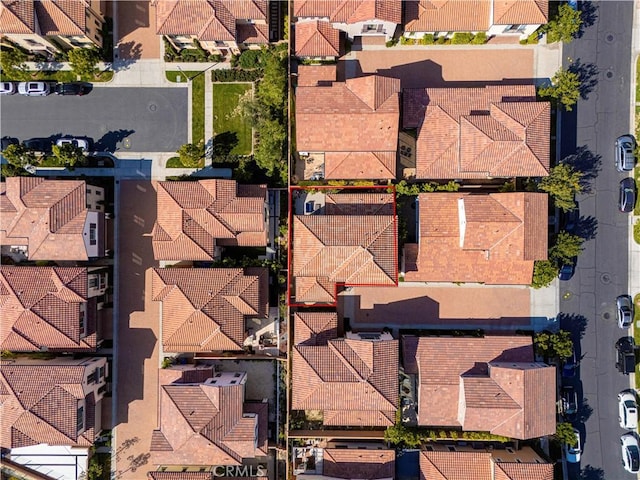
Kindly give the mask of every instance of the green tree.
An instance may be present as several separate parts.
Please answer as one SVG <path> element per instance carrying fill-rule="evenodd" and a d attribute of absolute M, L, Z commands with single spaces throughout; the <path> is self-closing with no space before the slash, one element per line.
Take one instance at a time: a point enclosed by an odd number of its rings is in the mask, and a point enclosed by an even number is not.
<path fill-rule="evenodd" d="M 397 446 L 405 446 L 411 448 L 419 447 L 421 443 L 420 435 L 413 429 L 405 426 L 399 422 L 394 425 L 386 429 L 384 435 L 385 440 L 391 444 Z"/>
<path fill-rule="evenodd" d="M 259 140 L 254 152 L 254 159 L 258 166 L 265 170 L 268 175 L 272 175 L 276 170 L 282 167 L 284 161 L 283 157 L 284 145 L 286 138 L 286 127 L 277 120 L 269 119 L 260 121 L 259 128 Z"/>
<path fill-rule="evenodd" d="M 540 260 L 534 262 L 534 266 L 533 277 L 531 286 L 536 289 L 546 287 L 558 276 L 559 272 L 557 264 L 548 260 Z"/>
<path fill-rule="evenodd" d="M 256 96 L 261 103 L 274 111 L 275 116 L 281 117 L 284 110 L 285 103 L 287 98 L 286 93 L 286 69 L 285 58 L 279 50 L 273 49 L 265 49 L 263 52 L 264 74 L 257 87 Z"/>
<path fill-rule="evenodd" d="M 21 144 L 12 144 L 7 147 L 2 153 L 2 154 L 9 164 L 18 167 L 22 167 L 28 164 L 36 164 L 36 158 L 35 153 L 27 148 Z"/>
<path fill-rule="evenodd" d="M 558 42 L 569 43 L 575 38 L 580 30 L 582 23 L 581 12 L 572 8 L 567 4 L 562 3 L 559 7 L 557 16 L 551 20 L 549 22 L 544 29 L 547 35 L 547 43 L 553 43 Z"/>
<path fill-rule="evenodd" d="M 201 160 L 205 157 L 205 148 L 203 140 L 197 143 L 188 143 L 183 145 L 179 148 L 177 152 L 179 156 L 180 160 L 184 167 L 189 168 L 199 168 Z"/>
<path fill-rule="evenodd" d="M 17 48 L 10 48 L 12 49 L 3 50 L 0 54 L 0 65 L 2 72 L 3 80 L 25 81 L 30 79 L 31 75 L 26 64 L 27 58 L 28 58 L 26 54 Z"/>
<path fill-rule="evenodd" d="M 574 433 L 572 424 L 567 422 L 557 423 L 555 436 L 561 443 L 571 446 L 577 446 L 577 440 Z"/>
<path fill-rule="evenodd" d="M 570 335 L 570 332 L 564 330 L 560 330 L 556 333 L 545 331 L 536 333 L 534 337 L 534 345 L 536 352 L 544 357 L 546 361 L 550 359 L 563 359 L 571 357 L 573 350 L 573 342 Z"/>
<path fill-rule="evenodd" d="M 73 73 L 82 77 L 92 77 L 98 73 L 97 63 L 101 60 L 101 55 L 99 50 L 95 48 L 76 48 L 68 51 L 68 60 Z"/>
<path fill-rule="evenodd" d="M 538 186 L 539 190 L 546 192 L 554 199 L 555 206 L 566 212 L 572 210 L 576 207 L 575 200 L 575 195 L 582 191 L 581 181 L 582 177 L 582 173 L 577 171 L 571 166 L 565 163 L 561 163 L 551 169 L 549 175 L 543 178 Z"/>
<path fill-rule="evenodd" d="M 562 104 L 567 111 L 571 111 L 574 104 L 575 105 L 580 97 L 581 82 L 578 73 L 561 69 L 555 73 L 551 80 L 551 85 L 541 87 L 537 90 L 540 97 L 552 99 Z"/>
<path fill-rule="evenodd" d="M 70 143 L 65 143 L 62 145 L 53 145 L 52 148 L 53 156 L 63 165 L 72 167 L 78 164 L 83 165 L 86 161 L 86 157 L 81 147 L 79 147 Z"/>
<path fill-rule="evenodd" d="M 396 186 L 396 196 L 414 196 L 418 195 L 421 191 L 420 184 L 410 184 L 405 180 L 401 180 Z"/>
<path fill-rule="evenodd" d="M 565 231 L 560 231 L 554 244 L 549 251 L 549 257 L 559 263 L 572 263 L 574 258 L 580 254 L 583 248 L 584 239 L 576 235 L 573 235 Z"/>

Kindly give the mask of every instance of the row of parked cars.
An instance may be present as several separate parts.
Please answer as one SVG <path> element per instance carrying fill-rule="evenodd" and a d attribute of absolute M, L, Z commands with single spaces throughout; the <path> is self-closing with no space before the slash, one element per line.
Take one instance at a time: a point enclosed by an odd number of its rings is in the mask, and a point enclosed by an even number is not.
<path fill-rule="evenodd" d="M 636 160 L 635 153 L 637 145 L 636 140 L 633 135 L 628 134 L 618 137 L 615 143 L 615 163 L 616 169 L 620 172 L 628 172 L 634 169 Z M 636 203 L 636 185 L 633 177 L 627 177 L 620 181 L 619 194 L 619 211 L 627 213 L 633 211 Z"/>
<path fill-rule="evenodd" d="M 59 83 L 53 85 L 49 82 L 39 81 L 34 81 L 30 82 L 0 82 L 0 95 L 12 95 L 16 93 L 27 96 L 46 96 L 52 93 L 59 95 L 84 95 L 90 92 L 91 88 L 89 84 L 79 82 Z"/>
<path fill-rule="evenodd" d="M 54 143 L 51 139 L 41 138 L 35 138 L 23 141 L 22 144 L 27 148 L 37 153 L 46 154 L 51 152 L 51 148 L 54 144 L 60 146 L 67 144 L 71 144 L 82 149 L 85 153 L 93 151 L 93 143 L 92 139 L 85 137 L 74 137 L 66 136 L 57 139 Z M 9 145 L 21 143 L 18 139 L 13 137 L 2 137 L 1 142 L 1 150 L 4 151 Z"/>

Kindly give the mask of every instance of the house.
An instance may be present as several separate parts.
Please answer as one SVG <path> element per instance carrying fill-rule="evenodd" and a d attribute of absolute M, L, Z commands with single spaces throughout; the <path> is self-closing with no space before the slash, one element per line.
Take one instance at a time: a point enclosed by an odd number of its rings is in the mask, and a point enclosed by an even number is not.
<path fill-rule="evenodd" d="M 105 223 L 104 202 L 105 197 L 104 188 L 90 185 L 80 180 L 50 180 L 39 177 L 8 177 L 5 182 L 0 183 L 0 242 L 2 254 L 10 256 L 17 260 L 49 260 L 53 261 L 66 260 L 86 260 L 103 257 L 106 253 L 105 246 L 106 227 Z"/>
<path fill-rule="evenodd" d="M 334 29 L 328 21 L 315 20 L 304 22 L 295 25 L 295 55 L 300 58 L 320 60 L 335 60 L 340 56 L 342 51 L 339 30 Z"/>
<path fill-rule="evenodd" d="M 405 281 L 434 282 L 478 282 L 488 284 L 531 285 L 535 260 L 547 260 L 548 244 L 547 232 L 548 210 L 548 196 L 544 193 L 522 192 L 482 194 L 437 192 L 418 195 L 419 236 L 417 244 L 405 243 L 404 254 Z"/>
<path fill-rule="evenodd" d="M 76 359 L 59 357 L 51 360 L 30 360 L 26 359 L 2 360 L 0 364 L 0 416 L 3 420 L 0 424 L 0 447 L 10 449 L 45 444 L 53 446 L 91 447 L 102 428 L 101 423 L 102 400 L 106 389 L 107 363 L 106 358 L 86 358 Z"/>
<path fill-rule="evenodd" d="M 268 6 L 267 0 L 151 0 L 156 7 L 156 33 L 162 35 L 178 50 L 185 48 L 196 48 L 195 41 L 211 54 L 218 54 L 226 57 L 233 54 L 239 54 L 241 50 L 258 48 L 269 43 Z"/>
<path fill-rule="evenodd" d="M 323 65 L 298 65 L 298 74 L 296 78 L 298 87 L 309 86 L 331 86 L 334 81 L 335 83 L 337 76 L 337 64 L 325 64 Z"/>
<path fill-rule="evenodd" d="M 540 27 L 548 22 L 549 16 L 548 0 L 408 0 L 404 2 L 405 16 L 404 36 L 410 38 L 421 38 L 426 34 L 431 34 L 436 37 L 443 36 L 450 36 L 456 32 L 484 32 L 488 36 L 512 37 L 516 40 L 525 39 Z"/>
<path fill-rule="evenodd" d="M 0 38 L 5 39 L 31 52 L 48 55 L 74 48 L 94 47 L 101 48 L 103 44 L 102 34 L 105 21 L 100 0 L 80 0 L 66 1 L 44 0 L 1 0 L 0 7 Z"/>
<path fill-rule="evenodd" d="M 224 465 L 242 465 L 243 459 L 262 458 L 267 456 L 267 438 L 268 404 L 264 402 L 246 402 L 244 398 L 245 385 L 247 378 L 246 372 L 214 372 L 213 367 L 197 366 L 175 366 L 171 368 L 159 370 L 159 428 L 153 431 L 150 448 L 151 463 L 159 466 Z"/>
<path fill-rule="evenodd" d="M 548 176 L 550 166 L 550 103 L 536 101 L 536 91 L 534 85 L 497 85 L 478 88 L 444 88 L 404 89 L 403 94 L 403 128 L 418 128 L 416 145 L 416 179 L 475 179 Z"/>
<path fill-rule="evenodd" d="M 293 214 L 292 245 L 290 272 L 291 277 L 290 290 L 292 304 L 307 306 L 315 304 L 335 305 L 338 285 L 366 285 L 397 286 L 397 229 L 395 211 L 395 196 L 384 189 L 377 189 L 379 193 L 369 193 L 355 188 L 351 193 L 313 193 L 309 195 L 298 189 L 293 191 L 314 199 L 304 204 L 314 207 L 313 214 Z"/>
<path fill-rule="evenodd" d="M 377 334 L 357 334 L 349 332 L 343 339 L 333 335 L 338 329 L 338 314 L 329 312 L 297 312 L 294 319 L 295 344 L 292 349 L 291 400 L 291 409 L 302 411 L 316 410 L 322 413 L 323 426 L 384 427 L 394 425 L 395 414 L 399 404 L 398 363 L 398 342 L 387 333 Z"/>
<path fill-rule="evenodd" d="M 500 480 L 553 480 L 553 464 L 549 463 L 541 457 L 530 447 L 524 447 L 518 450 L 508 447 L 500 450 L 482 451 L 475 450 L 470 447 L 457 446 L 453 447 L 439 446 L 435 444 L 420 452 L 420 480 L 428 480 L 435 478 L 442 480 L 487 480 L 491 479 Z"/>
<path fill-rule="evenodd" d="M 299 480 L 365 479 L 370 480 L 393 480 L 395 476 L 395 451 L 388 449 L 382 444 L 371 443 L 341 442 L 330 442 L 326 448 L 311 446 L 293 447 L 293 472 Z"/>
<path fill-rule="evenodd" d="M 395 179 L 398 141 L 400 97 L 400 80 L 376 75 L 362 77 L 348 79 L 344 82 L 323 83 L 312 86 L 299 85 L 296 91 L 296 145 L 301 157 L 310 155 L 323 156 L 323 176 L 327 179 L 369 179 L 386 180 Z"/>
<path fill-rule="evenodd" d="M 321 20 L 330 22 L 333 28 L 345 32 L 348 39 L 352 41 L 357 37 L 383 37 L 387 41 L 393 37 L 397 27 L 402 21 L 402 0 L 360 0 L 338 1 L 293 0 L 293 15 L 297 29 L 300 24 L 307 21 Z"/>
<path fill-rule="evenodd" d="M 460 428 L 465 431 L 481 431 L 522 440 L 555 434 L 556 425 L 556 368 L 535 361 L 531 336 L 487 336 L 482 338 L 452 337 L 426 337 L 402 336 L 404 373 L 417 376 L 417 423 L 421 426 Z"/>
<path fill-rule="evenodd" d="M 2 321 L 0 329 L 0 350 L 16 352 L 52 351 L 57 352 L 94 352 L 101 341 L 98 325 L 104 298 L 108 284 L 108 274 L 105 269 L 93 268 L 21 266 L 12 266 L 2 265 L 0 269 L 0 317 Z"/>
<path fill-rule="evenodd" d="M 267 246 L 268 221 L 267 190 L 266 185 L 240 185 L 232 180 L 201 180 L 199 181 L 173 181 L 153 182 L 157 192 L 157 219 L 152 231 L 152 243 L 155 259 L 172 261 L 191 260 L 213 260 L 219 258 L 222 247 L 238 246 L 247 247 Z"/>
<path fill-rule="evenodd" d="M 155 268 L 152 277 L 152 292 L 153 300 L 162 302 L 162 351 L 175 353 L 190 352 L 233 351 L 243 350 L 243 343 L 248 334 L 247 321 L 254 318 L 266 318 L 268 314 L 268 271 L 264 268 Z"/>

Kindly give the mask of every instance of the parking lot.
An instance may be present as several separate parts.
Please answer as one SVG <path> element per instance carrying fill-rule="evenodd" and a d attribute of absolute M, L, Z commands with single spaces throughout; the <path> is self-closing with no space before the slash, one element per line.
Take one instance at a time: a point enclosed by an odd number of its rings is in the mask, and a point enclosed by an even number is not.
<path fill-rule="evenodd" d="M 188 106 L 187 89 L 165 88 L 104 88 L 94 85 L 91 92 L 84 96 L 64 96 L 28 97 L 16 94 L 0 97 L 0 107 L 2 114 L 0 120 L 0 130 L 3 136 L 15 137 L 22 141 L 32 137 L 53 139 L 64 135 L 89 137 L 94 139 L 96 150 L 114 152 L 120 151 L 143 152 L 174 152 L 187 141 Z"/>

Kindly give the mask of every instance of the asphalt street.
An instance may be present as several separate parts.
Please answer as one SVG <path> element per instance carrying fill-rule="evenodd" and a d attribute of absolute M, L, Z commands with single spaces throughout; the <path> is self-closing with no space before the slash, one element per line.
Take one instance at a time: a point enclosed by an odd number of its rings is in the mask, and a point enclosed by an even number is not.
<path fill-rule="evenodd" d="M 31 138 L 55 138 L 66 135 L 91 137 L 96 143 L 96 150 L 115 152 L 120 151 L 143 152 L 173 152 L 187 142 L 188 112 L 187 88 L 103 88 L 95 86 L 89 94 L 81 97 L 51 95 L 44 97 L 28 97 L 20 95 L 3 96 L 0 100 L 0 135 L 15 137 L 22 141 Z"/>
<path fill-rule="evenodd" d="M 585 191 L 579 196 L 580 220 L 578 231 L 587 239 L 583 253 L 579 257 L 575 276 L 560 286 L 561 310 L 561 327 L 572 331 L 579 342 L 577 349 L 581 359 L 579 377 L 573 382 L 582 400 L 581 409 L 576 424 L 582 435 L 583 451 L 579 472 L 576 465 L 570 465 L 570 479 L 616 479 L 633 478 L 622 467 L 619 437 L 626 432 L 618 426 L 617 393 L 629 387 L 629 377 L 619 373 L 615 367 L 615 341 L 629 333 L 617 327 L 614 302 L 618 295 L 627 293 L 628 263 L 629 214 L 619 212 L 617 206 L 619 182 L 625 176 L 615 170 L 613 144 L 617 137 L 630 131 L 631 40 L 634 3 L 630 1 L 606 1 L 582 3 L 587 23 L 582 36 L 564 47 L 564 67 L 576 69 L 582 76 L 585 92 L 574 111 L 562 116 L 562 157 L 587 173 L 588 184 Z"/>

